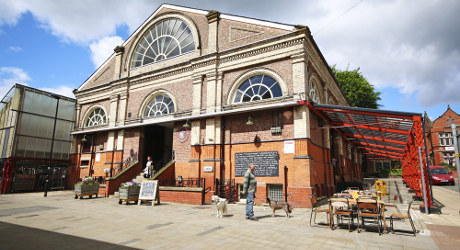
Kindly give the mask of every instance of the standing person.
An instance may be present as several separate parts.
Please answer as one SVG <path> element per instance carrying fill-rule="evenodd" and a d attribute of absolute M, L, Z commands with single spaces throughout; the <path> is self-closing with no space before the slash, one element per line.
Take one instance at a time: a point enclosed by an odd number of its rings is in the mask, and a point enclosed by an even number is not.
<path fill-rule="evenodd" d="M 246 194 L 247 192 L 246 211 L 246 219 L 255 220 L 253 208 L 255 195 L 257 187 L 257 182 L 254 173 L 255 167 L 253 163 L 248 164 L 248 169 L 246 172 L 244 176 L 244 185 L 242 194 Z"/>
<path fill-rule="evenodd" d="M 146 167 L 145 167 L 143 171 L 144 171 L 144 178 L 150 178 L 152 170 L 151 172 L 151 170 L 153 166 L 153 164 L 150 156 L 148 156 L 147 159 Z"/>

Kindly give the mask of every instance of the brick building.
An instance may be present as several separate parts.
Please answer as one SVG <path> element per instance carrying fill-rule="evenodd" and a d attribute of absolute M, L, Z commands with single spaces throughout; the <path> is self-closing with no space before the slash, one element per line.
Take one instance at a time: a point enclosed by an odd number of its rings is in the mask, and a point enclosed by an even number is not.
<path fill-rule="evenodd" d="M 228 191 L 240 198 L 238 189 L 243 182 L 242 171 L 246 170 L 248 162 L 255 161 L 258 184 L 257 200 L 262 201 L 268 195 L 282 200 L 285 193 L 295 206 L 312 206 L 318 197 L 332 195 L 338 182 L 360 180 L 362 156 L 355 146 L 327 128 L 327 124 L 304 104 L 305 99 L 313 103 L 345 106 L 349 105 L 306 26 L 296 26 L 209 11 L 163 4 L 121 45 L 115 48 L 115 53 L 74 92 L 77 99 L 76 122 L 72 160 L 80 176 L 108 177 L 105 195 L 113 193 L 121 182 L 130 179 L 141 171 L 148 155 L 152 156 L 156 170 L 162 172 L 155 178 L 191 183 L 200 188 L 203 195 L 194 193 L 197 189 L 177 189 L 161 187 L 162 200 L 192 203 L 209 202 L 212 194 Z"/>
<path fill-rule="evenodd" d="M 431 165 L 437 165 L 440 163 L 446 163 L 455 166 L 455 152 L 452 135 L 452 130 L 451 125 L 455 124 L 460 127 L 460 115 L 451 109 L 449 105 L 448 104 L 447 110 L 443 114 L 433 121 L 430 120 L 425 112 L 425 118 L 427 122 L 425 124 L 425 130 L 427 135 L 427 139 L 430 162 Z"/>

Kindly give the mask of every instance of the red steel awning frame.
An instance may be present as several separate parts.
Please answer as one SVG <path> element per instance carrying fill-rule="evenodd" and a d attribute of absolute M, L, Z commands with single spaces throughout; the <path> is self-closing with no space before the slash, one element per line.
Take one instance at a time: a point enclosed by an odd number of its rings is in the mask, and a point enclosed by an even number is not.
<path fill-rule="evenodd" d="M 427 203 L 428 207 L 432 207 L 432 199 L 430 190 L 425 141 L 422 127 L 423 125 L 422 114 L 361 108 L 342 106 L 313 104 L 306 100 L 302 100 L 297 104 L 306 106 L 323 120 L 327 122 L 330 126 L 323 129 L 334 129 L 346 140 L 357 148 L 362 154 L 366 154 L 370 160 L 401 160 L 404 181 L 410 186 L 410 190 L 415 192 L 415 196 L 423 197 L 422 179 L 420 169 L 419 146 L 422 150 L 422 158 L 423 174 L 426 186 Z"/>

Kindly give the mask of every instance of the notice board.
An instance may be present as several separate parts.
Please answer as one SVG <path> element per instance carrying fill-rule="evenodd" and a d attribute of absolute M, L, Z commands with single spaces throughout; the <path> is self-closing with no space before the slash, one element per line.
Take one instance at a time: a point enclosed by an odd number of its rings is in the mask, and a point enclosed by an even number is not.
<path fill-rule="evenodd" d="M 235 176 L 244 176 L 244 175 L 248 168 L 248 163 L 254 163 L 255 167 L 255 176 L 279 176 L 279 156 L 278 151 L 265 151 L 261 152 L 255 152 L 235 153 Z"/>
<path fill-rule="evenodd" d="M 159 204 L 159 193 L 158 180 L 145 180 L 141 182 L 141 187 L 139 195 L 138 205 L 140 205 L 142 200 L 152 200 L 152 205 L 154 205 L 154 203 L 155 199 Z"/>

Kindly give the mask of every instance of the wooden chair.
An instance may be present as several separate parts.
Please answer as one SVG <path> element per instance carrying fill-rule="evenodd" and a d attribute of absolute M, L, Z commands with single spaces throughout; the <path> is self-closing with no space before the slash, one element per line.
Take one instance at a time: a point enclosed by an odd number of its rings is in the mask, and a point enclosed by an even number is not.
<path fill-rule="evenodd" d="M 327 208 L 323 209 L 319 208 L 321 207 L 316 207 L 312 208 L 312 210 L 310 218 L 310 226 L 312 226 L 312 217 L 313 219 L 313 223 L 316 224 L 316 214 L 319 213 L 326 213 L 327 223 L 329 226 L 330 227 L 332 228 L 332 225 L 330 221 L 330 207 L 328 206 Z M 313 215 L 314 213 L 314 217 Z"/>
<path fill-rule="evenodd" d="M 393 217 L 401 219 L 409 219 L 413 232 L 414 238 L 416 235 L 416 229 L 410 214 L 411 207 L 413 202 L 413 199 L 409 204 L 408 206 L 407 215 L 395 214 L 391 214 L 390 217 L 390 224 L 392 233 L 394 233 L 393 218 Z"/>
<path fill-rule="evenodd" d="M 333 220 L 334 214 L 337 218 L 337 224 L 342 223 L 343 223 L 343 217 L 347 217 L 348 221 L 348 229 L 351 233 L 351 224 L 355 225 L 353 219 L 354 213 L 349 203 L 349 199 L 347 198 L 346 197 L 346 202 L 342 201 L 334 201 L 334 199 L 331 199 L 331 209 L 332 213 L 331 216 L 331 224 L 334 224 L 334 218 Z"/>
<path fill-rule="evenodd" d="M 380 207 L 377 200 L 373 198 L 370 202 L 369 200 L 365 202 L 359 199 L 357 200 L 358 220 L 358 233 L 360 233 L 361 229 L 359 225 L 361 219 L 361 223 L 364 229 L 364 226 L 365 218 L 371 218 L 375 220 L 377 220 L 379 236 L 380 235 L 382 234 L 382 229 L 381 214 Z"/>

